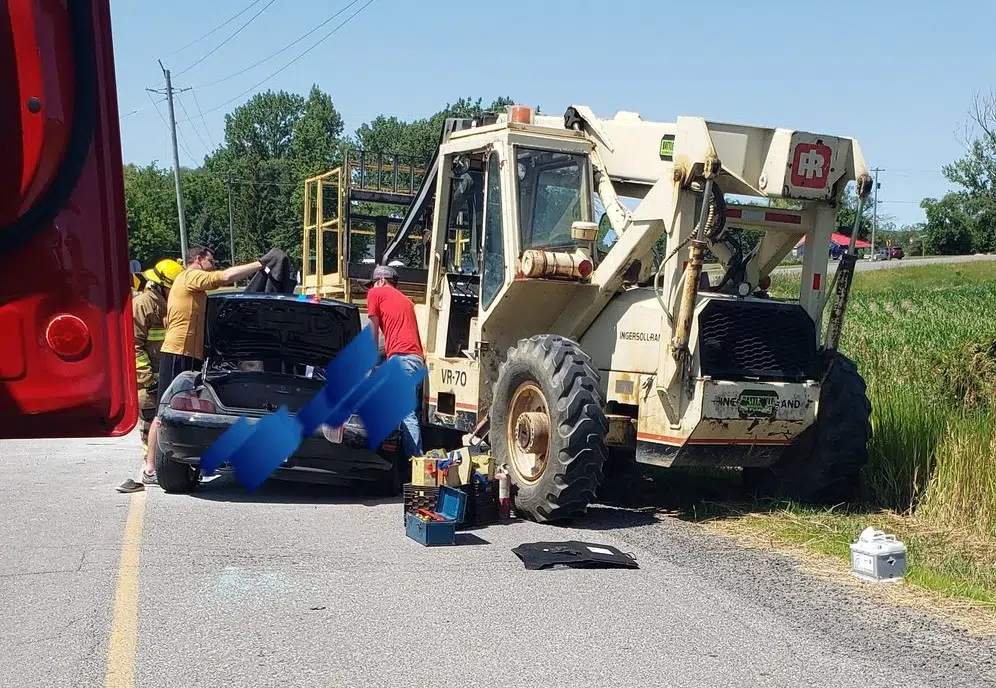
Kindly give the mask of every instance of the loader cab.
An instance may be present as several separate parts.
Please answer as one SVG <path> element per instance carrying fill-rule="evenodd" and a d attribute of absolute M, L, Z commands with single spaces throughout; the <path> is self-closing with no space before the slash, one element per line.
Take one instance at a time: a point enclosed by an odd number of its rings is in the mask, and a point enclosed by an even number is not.
<path fill-rule="evenodd" d="M 429 335 L 434 342 L 436 355 L 446 358 L 475 358 L 483 324 L 491 320 L 511 285 L 523 279 L 520 257 L 528 250 L 562 254 L 590 248 L 593 242 L 576 238 L 574 228 L 579 221 L 591 223 L 594 213 L 593 190 L 587 142 L 558 136 L 524 134 L 498 126 L 456 137 L 442 149 L 438 188 L 445 190 L 440 201 L 433 238 L 435 267 L 430 267 L 430 279 L 440 283 L 439 306 L 429 318 L 437 320 Z M 516 307 L 501 317 L 528 317 L 532 309 Z"/>

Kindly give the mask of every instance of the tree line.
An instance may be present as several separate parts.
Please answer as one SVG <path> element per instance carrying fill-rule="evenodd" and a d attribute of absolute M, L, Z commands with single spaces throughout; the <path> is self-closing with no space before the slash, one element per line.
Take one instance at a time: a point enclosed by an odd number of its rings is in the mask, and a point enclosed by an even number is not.
<path fill-rule="evenodd" d="M 957 188 L 939 199 L 931 198 L 924 199 L 921 204 L 927 218 L 921 227 L 928 253 L 955 255 L 976 252 L 983 253 L 996 252 L 996 97 L 991 93 L 987 97 L 977 96 L 972 105 L 964 138 L 966 152 L 963 157 L 942 168 L 943 176 Z"/>
<path fill-rule="evenodd" d="M 431 116 L 408 121 L 381 115 L 348 134 L 331 96 L 315 85 L 306 97 L 284 91 L 259 93 L 226 115 L 223 142 L 198 167 L 181 169 L 188 242 L 209 245 L 223 265 L 252 260 L 275 246 L 300 263 L 304 204 L 303 180 L 342 165 L 344 151 L 357 148 L 371 154 L 397 154 L 422 165 L 432 158 L 446 117 L 474 117 L 486 112 L 504 112 L 513 101 L 503 96 L 485 105 L 481 99 L 461 98 Z M 897 228 L 892 217 L 878 211 L 876 245 L 889 241 L 913 253 L 954 254 L 996 251 L 996 96 L 974 102 L 965 156 L 942 169 L 944 176 L 959 188 L 938 199 L 928 198 L 921 203 L 927 218 L 925 223 Z M 146 266 L 179 253 L 179 224 L 172 170 L 153 163 L 145 166 L 125 165 L 124 178 L 131 257 Z M 843 234 L 851 234 L 857 202 L 850 187 L 838 208 L 838 227 Z M 863 209 L 858 236 L 868 239 L 875 207 L 870 201 Z M 229 221 L 233 225 L 234 243 L 229 237 Z M 384 210 L 368 209 L 371 214 L 382 214 Z"/>
<path fill-rule="evenodd" d="M 344 151 L 355 148 L 370 153 L 397 154 L 424 166 L 437 147 L 446 117 L 476 117 L 485 112 L 504 112 L 513 101 L 505 96 L 486 104 L 480 99 L 461 98 L 427 118 L 406 121 L 395 117 L 379 116 L 348 134 L 331 96 L 315 85 L 306 97 L 284 91 L 259 93 L 226 115 L 223 142 L 195 168 L 181 167 L 188 244 L 199 243 L 211 247 L 222 264 L 249 262 L 276 246 L 300 263 L 305 198 L 303 180 L 325 172 L 342 164 Z M 163 258 L 179 256 L 179 225 L 173 171 L 154 162 L 145 166 L 129 164 L 124 167 L 125 195 L 131 257 L 146 267 Z M 229 234 L 230 217 L 234 236 L 234 257 Z"/>

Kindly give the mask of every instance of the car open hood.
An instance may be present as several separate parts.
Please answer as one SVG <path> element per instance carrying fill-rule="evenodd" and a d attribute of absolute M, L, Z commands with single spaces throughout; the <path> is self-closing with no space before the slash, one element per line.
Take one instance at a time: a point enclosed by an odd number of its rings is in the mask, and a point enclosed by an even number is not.
<path fill-rule="evenodd" d="M 263 360 L 325 367 L 360 330 L 359 311 L 355 306 L 332 300 L 302 300 L 296 296 L 275 294 L 233 293 L 211 294 L 207 301 L 205 344 L 205 355 L 211 362 Z"/>

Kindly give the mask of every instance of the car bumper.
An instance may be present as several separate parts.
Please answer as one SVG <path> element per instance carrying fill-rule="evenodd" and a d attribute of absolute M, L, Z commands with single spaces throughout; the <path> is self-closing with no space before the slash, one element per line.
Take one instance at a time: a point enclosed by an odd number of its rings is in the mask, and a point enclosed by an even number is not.
<path fill-rule="evenodd" d="M 302 442 L 297 451 L 270 476 L 277 479 L 313 482 L 335 485 L 345 485 L 382 480 L 393 468 L 392 456 L 398 449 L 390 439 L 383 444 L 380 453 L 369 450 L 362 426 L 347 421 L 341 444 L 327 441 L 320 429 Z M 230 427 L 239 420 L 239 416 L 220 414 L 209 414 L 181 411 L 167 408 L 159 414 L 160 427 L 158 438 L 160 450 L 173 460 L 195 466 L 199 464 L 201 454 Z M 249 422 L 254 423 L 259 419 L 249 417 Z"/>

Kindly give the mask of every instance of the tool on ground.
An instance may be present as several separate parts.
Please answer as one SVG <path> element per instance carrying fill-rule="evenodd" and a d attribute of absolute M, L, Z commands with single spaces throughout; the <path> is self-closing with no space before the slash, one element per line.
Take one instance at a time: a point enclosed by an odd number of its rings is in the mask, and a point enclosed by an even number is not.
<path fill-rule="evenodd" d="M 457 525 L 463 521 L 467 502 L 467 495 L 463 492 L 448 486 L 441 486 L 434 510 L 418 509 L 416 513 L 406 513 L 406 536 L 426 546 L 455 544 L 455 533 Z"/>
<path fill-rule="evenodd" d="M 419 513 L 419 509 L 429 509 L 438 497 L 440 486 L 448 486 L 462 490 L 468 496 L 464 519 L 459 527 L 470 528 L 490 525 L 499 521 L 498 485 L 494 463 L 490 453 L 467 447 L 449 452 L 439 449 L 434 449 L 419 457 L 412 457 L 412 481 L 403 486 L 405 522 L 409 513 Z"/>
<path fill-rule="evenodd" d="M 542 542 L 522 544 L 512 550 L 520 559 L 526 568 L 533 570 L 564 567 L 577 568 L 639 568 L 634 555 L 630 553 L 624 553 L 615 547 L 608 545 L 574 541 L 565 542 Z"/>
<path fill-rule="evenodd" d="M 568 519 L 586 512 L 610 468 L 609 453 L 658 467 L 740 466 L 752 492 L 806 502 L 840 503 L 853 496 L 868 455 L 870 404 L 857 366 L 837 351 L 857 243 L 852 241 L 833 292 L 828 291 L 829 245 L 848 186 L 854 181 L 861 210 L 873 185 L 859 143 L 853 138 L 779 127 L 752 126 L 681 116 L 672 122 L 647 121 L 632 111 L 601 118 L 586 106 L 572 105 L 554 117 L 521 105 L 504 114 L 445 121 L 436 153 L 425 168 L 400 166 L 391 155 L 349 154 L 339 169 L 305 184 L 306 208 L 323 198 L 339 198 L 339 214 L 306 218 L 303 252 L 320 257 L 314 273 L 304 275 L 303 290 L 361 301 L 373 265 L 353 264 L 341 249 L 337 266 L 321 264 L 323 229 L 334 221 L 342 247 L 351 231 L 375 234 L 376 262 L 384 265 L 405 256 L 398 286 L 417 303 L 429 374 L 420 404 L 423 432 L 448 448 L 487 443 L 498 465 L 507 466 L 513 510 L 541 522 Z M 771 272 L 792 252 L 802 256 L 797 300 L 771 299 Z M 351 208 L 362 197 L 408 208 L 402 221 L 373 220 Z M 704 263 L 711 254 L 720 268 L 711 279 Z M 851 236 L 863 229 L 859 211 Z"/>

